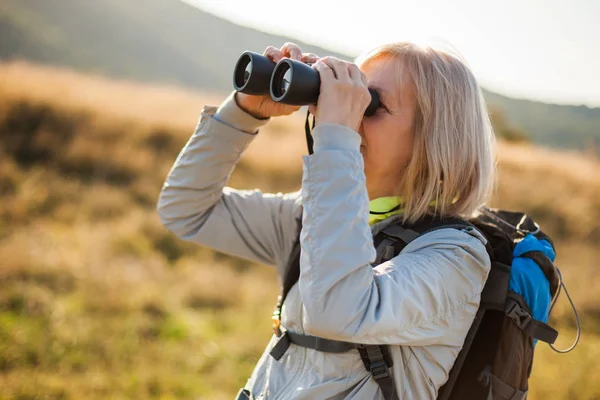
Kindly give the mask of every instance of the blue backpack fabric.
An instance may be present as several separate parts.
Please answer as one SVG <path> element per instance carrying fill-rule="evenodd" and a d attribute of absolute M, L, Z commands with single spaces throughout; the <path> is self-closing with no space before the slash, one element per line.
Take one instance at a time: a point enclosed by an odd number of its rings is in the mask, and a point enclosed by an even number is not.
<path fill-rule="evenodd" d="M 509 290 L 513 291 L 521 295 L 531 310 L 531 313 L 534 319 L 547 323 L 551 303 L 550 288 L 550 283 L 542 270 L 536 262 L 530 258 L 521 256 L 529 252 L 534 251 L 543 253 L 550 261 L 555 262 L 556 254 L 551 244 L 546 240 L 537 238 L 532 234 L 528 234 L 524 239 L 517 243 L 513 251 L 513 258 L 509 286 Z"/>

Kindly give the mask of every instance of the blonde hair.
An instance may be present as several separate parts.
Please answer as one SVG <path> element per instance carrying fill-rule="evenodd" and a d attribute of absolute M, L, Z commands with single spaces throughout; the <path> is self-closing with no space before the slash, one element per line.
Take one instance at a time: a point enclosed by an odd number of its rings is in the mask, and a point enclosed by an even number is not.
<path fill-rule="evenodd" d="M 411 160 L 398 187 L 398 194 L 403 196 L 405 203 L 404 222 L 413 222 L 428 214 L 450 217 L 454 216 L 471 217 L 488 201 L 495 185 L 495 165 L 493 156 L 495 140 L 482 92 L 473 74 L 464 61 L 444 51 L 428 46 L 422 46 L 411 43 L 402 42 L 382 45 L 359 57 L 356 62 L 360 65 L 382 58 L 390 58 L 394 61 L 399 61 L 398 65 L 400 73 L 408 73 L 415 87 L 417 105 L 413 122 L 414 132 L 414 146 Z"/>

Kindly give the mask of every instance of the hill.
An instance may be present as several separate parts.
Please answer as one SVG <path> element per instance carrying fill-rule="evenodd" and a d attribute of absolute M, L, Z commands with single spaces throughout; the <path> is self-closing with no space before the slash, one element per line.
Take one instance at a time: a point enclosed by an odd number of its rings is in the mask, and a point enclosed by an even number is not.
<path fill-rule="evenodd" d="M 73 0 L 67 2 L 59 0 L 3 0 L 0 4 L 0 60 L 25 59 L 40 63 L 71 67 L 84 71 L 104 74 L 111 77 L 132 79 L 140 81 L 170 83 L 211 92 L 221 93 L 232 90 L 232 68 L 240 53 L 245 50 L 261 51 L 268 45 L 281 45 L 287 41 L 297 42 L 306 50 L 320 55 L 331 54 L 347 59 L 352 57 L 297 41 L 291 38 L 269 34 L 245 27 L 239 26 L 176 0 L 155 0 L 143 3 L 114 0 L 95 1 Z M 562 106 L 513 99 L 486 92 L 494 117 L 508 124 L 508 137 L 528 136 L 539 144 L 564 148 L 587 149 L 595 153 L 600 146 L 600 109 L 571 106 Z"/>
<path fill-rule="evenodd" d="M 0 399 L 229 399 L 243 385 L 270 336 L 270 312 L 279 287 L 273 270 L 265 265 L 253 265 L 179 241 L 161 226 L 155 208 L 157 196 L 169 168 L 191 134 L 203 104 L 218 104 L 221 98 L 169 86 L 148 86 L 20 63 L 0 64 Z M 543 228 L 556 240 L 558 259 L 567 285 L 583 317 L 584 337 L 578 350 L 565 356 L 557 355 L 544 346 L 537 351 L 529 399 L 590 399 L 600 397 L 597 363 L 600 353 L 600 286 L 596 265 L 600 255 L 600 192 L 599 163 L 585 156 L 500 142 L 498 152 L 500 176 L 499 187 L 492 205 L 527 211 L 541 222 Z M 275 119 L 263 129 L 232 175 L 229 185 L 240 188 L 260 188 L 265 191 L 297 190 L 301 176 L 300 155 L 305 154 L 302 114 Z M 551 321 L 560 329 L 559 346 L 564 348 L 574 338 L 573 324 L 567 301 L 561 299 Z"/>
<path fill-rule="evenodd" d="M 112 77 L 177 84 L 207 91 L 223 92 L 232 90 L 232 71 L 238 57 L 245 50 L 262 51 L 267 45 L 284 43 L 290 39 L 269 34 L 235 25 L 177 0 L 155 0 L 144 4 L 117 0 L 105 0 L 101 2 L 48 0 L 5 0 L 0 5 L 0 60 L 20 58 L 50 64 L 66 66 L 89 72 L 102 73 Z M 299 42 L 306 51 L 318 54 L 327 54 L 331 51 Z"/>
<path fill-rule="evenodd" d="M 511 98 L 487 91 L 483 91 L 487 101 L 492 106 L 498 107 L 506 117 L 510 125 L 516 127 L 526 133 L 534 142 L 548 146 L 559 148 L 573 148 L 583 150 L 587 150 L 592 154 L 600 155 L 600 109 L 583 106 L 570 106 L 551 104 L 528 100 Z"/>

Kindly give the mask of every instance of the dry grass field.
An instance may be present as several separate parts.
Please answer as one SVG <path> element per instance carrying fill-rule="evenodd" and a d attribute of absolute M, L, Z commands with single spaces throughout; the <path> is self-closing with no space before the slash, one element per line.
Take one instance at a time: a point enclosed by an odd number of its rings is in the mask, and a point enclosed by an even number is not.
<path fill-rule="evenodd" d="M 154 210 L 160 187 L 177 155 L 192 132 L 204 104 L 218 105 L 222 98 L 171 87 L 153 87 L 115 81 L 21 63 L 0 64 L 0 400 L 69 399 L 229 399 L 245 381 L 270 335 L 270 312 L 278 290 L 277 279 L 271 267 L 251 264 L 179 241 L 162 227 Z M 600 284 L 598 266 L 600 253 L 600 162 L 578 153 L 568 153 L 500 142 L 498 146 L 499 186 L 491 206 L 528 211 L 557 242 L 559 267 L 582 317 L 583 335 L 579 348 L 567 355 L 558 355 L 542 344 L 538 345 L 529 399 L 600 399 Z M 255 141 L 231 178 L 230 186 L 275 191 L 294 191 L 300 186 L 300 155 L 305 153 L 302 114 L 271 121 Z M 567 347 L 574 337 L 574 323 L 565 297 L 561 298 L 551 322 L 560 328 L 559 347 Z"/>

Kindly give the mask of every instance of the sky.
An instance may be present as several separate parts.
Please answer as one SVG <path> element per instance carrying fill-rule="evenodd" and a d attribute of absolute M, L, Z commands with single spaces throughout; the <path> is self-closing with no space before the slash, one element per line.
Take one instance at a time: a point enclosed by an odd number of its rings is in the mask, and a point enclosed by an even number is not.
<path fill-rule="evenodd" d="M 284 35 L 354 56 L 383 43 L 404 40 L 433 42 L 454 49 L 466 60 L 484 88 L 509 96 L 562 104 L 582 104 L 600 108 L 600 0 L 507 0 L 497 1 L 475 0 L 370 0 L 366 1 L 342 0 L 182 0 L 238 24 L 277 34 Z"/>

